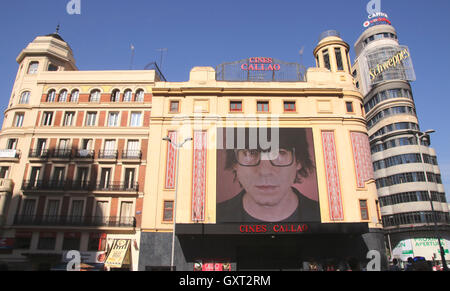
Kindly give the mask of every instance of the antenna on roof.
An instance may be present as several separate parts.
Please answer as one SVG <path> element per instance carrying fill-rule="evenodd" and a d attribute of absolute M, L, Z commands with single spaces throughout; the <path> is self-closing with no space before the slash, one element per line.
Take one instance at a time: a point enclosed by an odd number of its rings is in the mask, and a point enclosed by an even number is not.
<path fill-rule="evenodd" d="M 55 33 L 58 34 L 59 34 L 60 28 L 60 24 L 58 21 L 58 24 L 57 24 Z"/>
<path fill-rule="evenodd" d="M 163 53 L 168 51 L 168 48 L 160 48 L 156 50 L 161 52 L 160 63 L 159 67 L 161 71 L 162 70 L 163 58 Z"/>

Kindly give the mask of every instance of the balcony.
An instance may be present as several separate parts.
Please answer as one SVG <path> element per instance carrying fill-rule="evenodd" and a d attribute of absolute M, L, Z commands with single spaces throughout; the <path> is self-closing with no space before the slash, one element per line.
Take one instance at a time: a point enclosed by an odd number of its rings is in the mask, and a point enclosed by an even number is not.
<path fill-rule="evenodd" d="M 139 190 L 139 186 L 137 182 L 128 182 L 130 183 L 124 182 L 99 182 L 101 183 L 97 183 L 94 190 L 98 191 L 102 191 L 123 192 L 136 192 Z"/>
<path fill-rule="evenodd" d="M 117 160 L 118 156 L 118 151 L 116 150 L 99 150 L 98 155 L 98 159 L 111 160 Z"/>
<path fill-rule="evenodd" d="M 142 151 L 140 150 L 126 150 L 122 151 L 122 160 L 136 161 L 140 161 L 142 157 Z"/>
<path fill-rule="evenodd" d="M 113 182 L 105 181 L 97 183 L 91 183 L 88 181 L 76 181 L 66 180 L 62 181 L 58 180 L 24 180 L 22 186 L 22 190 L 25 191 L 96 191 L 119 192 L 136 192 L 139 190 L 139 186 L 137 182 Z"/>
<path fill-rule="evenodd" d="M 47 215 L 41 216 L 21 215 L 17 215 L 14 221 L 14 225 L 19 226 L 51 226 L 58 227 L 62 226 L 67 227 L 122 227 L 136 227 L 136 221 L 135 217 L 106 216 L 75 216 Z"/>
<path fill-rule="evenodd" d="M 52 149 L 51 156 L 52 158 L 61 159 L 70 159 L 72 155 L 72 150 L 70 149 L 54 149 L 53 151 Z"/>
<path fill-rule="evenodd" d="M 2 149 L 4 150 L 0 150 L 0 161 L 3 162 L 18 162 L 20 158 L 20 150 L 10 149 Z"/>
<path fill-rule="evenodd" d="M 76 150 L 75 152 L 74 159 L 89 160 L 93 160 L 94 158 L 94 152 L 93 150 L 89 150 L 84 149 L 80 150 Z"/>
<path fill-rule="evenodd" d="M 12 192 L 13 190 L 14 184 L 12 180 L 10 179 L 0 179 L 0 192 Z"/>
<path fill-rule="evenodd" d="M 29 158 L 38 159 L 47 159 L 50 155 L 50 151 L 46 149 L 33 149 L 29 151 Z"/>

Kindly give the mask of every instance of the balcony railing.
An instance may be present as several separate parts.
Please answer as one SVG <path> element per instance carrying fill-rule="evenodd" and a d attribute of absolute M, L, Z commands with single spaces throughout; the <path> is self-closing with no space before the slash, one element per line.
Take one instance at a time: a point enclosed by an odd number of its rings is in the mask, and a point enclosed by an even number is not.
<path fill-rule="evenodd" d="M 136 221 L 135 217 L 106 216 L 72 216 L 50 215 L 39 216 L 23 215 L 16 215 L 14 222 L 15 225 L 26 226 L 69 226 L 92 227 L 136 227 Z"/>
<path fill-rule="evenodd" d="M 50 155 L 50 151 L 46 149 L 33 149 L 29 151 L 29 157 L 32 158 L 40 158 L 45 159 L 49 157 Z"/>
<path fill-rule="evenodd" d="M 1 150 L 0 151 L 0 159 L 16 159 L 20 158 L 20 150 L 12 149 L 3 149 Z"/>
<path fill-rule="evenodd" d="M 96 184 L 96 186 L 94 190 L 103 191 L 121 191 L 134 192 L 138 191 L 138 183 L 136 182 L 128 182 L 130 183 L 124 182 L 101 182 Z"/>
<path fill-rule="evenodd" d="M 52 155 L 50 155 L 54 158 L 69 159 L 70 159 L 72 155 L 72 150 L 70 149 L 55 149 L 53 150 L 52 151 Z"/>
<path fill-rule="evenodd" d="M 98 154 L 98 158 L 101 159 L 117 159 L 118 157 L 118 151 L 116 150 L 99 150 Z"/>
<path fill-rule="evenodd" d="M 142 158 L 142 154 L 141 150 L 126 150 L 122 151 L 122 159 L 133 160 L 140 160 Z"/>
<path fill-rule="evenodd" d="M 74 158 L 81 159 L 93 159 L 94 157 L 94 151 L 92 150 L 77 150 L 76 149 Z"/>
<path fill-rule="evenodd" d="M 139 188 L 138 182 L 113 182 L 105 181 L 97 183 L 92 183 L 88 181 L 54 180 L 25 180 L 22 185 L 22 190 L 34 191 L 47 190 L 64 191 L 68 190 L 77 191 L 106 191 L 137 192 Z"/>

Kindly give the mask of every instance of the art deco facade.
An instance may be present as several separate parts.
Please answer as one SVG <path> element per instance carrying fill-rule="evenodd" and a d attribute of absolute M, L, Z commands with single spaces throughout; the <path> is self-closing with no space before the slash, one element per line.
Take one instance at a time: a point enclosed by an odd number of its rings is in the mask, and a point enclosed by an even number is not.
<path fill-rule="evenodd" d="M 416 111 L 413 94 L 410 82 L 415 80 L 411 54 L 408 47 L 400 45 L 396 30 L 389 24 L 371 26 L 363 32 L 355 44 L 356 58 L 353 71 L 358 87 L 364 96 L 364 108 L 366 115 L 373 164 L 381 209 L 383 225 L 392 251 L 392 256 L 404 261 L 411 256 L 423 256 L 430 260 L 434 258 L 440 261 L 439 249 L 436 245 L 428 250 L 417 248 L 414 252 L 414 239 L 436 238 L 433 215 L 435 214 L 444 245 L 449 241 L 449 212 L 435 150 L 430 147 L 430 136 L 421 132 Z M 430 203 L 430 193 L 432 198 L 433 210 Z"/>
<path fill-rule="evenodd" d="M 350 72 L 349 46 L 335 32 L 322 37 L 314 52 L 317 67 L 295 75 L 296 80 L 280 80 L 277 70 L 283 73 L 285 64 L 270 58 L 251 58 L 239 65 L 244 78 L 230 78 L 211 67 L 194 67 L 187 82 L 165 82 L 157 70 L 127 71 L 81 71 L 77 69 L 69 45 L 57 34 L 37 37 L 18 57 L 19 68 L 0 136 L 1 198 L 0 202 L 2 219 L 0 235 L 8 241 L 0 256 L 13 269 L 45 269 L 63 263 L 66 250 L 80 250 L 85 263 L 100 263 L 121 240 L 127 242 L 126 252 L 118 265 L 131 270 L 151 270 L 168 269 L 171 265 L 172 237 L 175 224 L 174 266 L 179 270 L 220 268 L 233 270 L 254 269 L 300 269 L 302 261 L 314 259 L 326 262 L 337 262 L 353 256 L 364 264 L 368 250 L 378 250 L 382 255 L 382 269 L 386 262 L 379 204 L 371 163 L 362 94 L 356 88 Z M 257 128 L 263 125 L 268 128 L 293 129 L 307 133 L 314 168 L 309 180 L 309 199 L 289 188 L 300 199 L 318 207 L 316 220 L 265 221 L 222 223 L 217 219 L 218 192 L 234 183 L 226 175 L 218 153 L 220 128 Z M 178 153 L 165 137 L 179 143 L 192 137 Z M 286 167 L 299 162 L 291 157 L 291 163 L 275 167 Z M 260 158 L 260 165 L 269 166 L 269 161 Z M 274 185 L 258 186 L 268 192 Z M 266 75 L 261 68 L 273 69 Z M 294 155 L 295 148 L 285 151 Z"/>

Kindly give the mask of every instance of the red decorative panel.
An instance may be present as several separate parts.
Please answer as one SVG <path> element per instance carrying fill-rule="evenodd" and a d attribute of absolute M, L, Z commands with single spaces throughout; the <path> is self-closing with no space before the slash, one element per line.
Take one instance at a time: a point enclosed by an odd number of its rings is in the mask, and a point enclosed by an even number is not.
<path fill-rule="evenodd" d="M 369 180 L 374 178 L 374 173 L 371 159 L 370 146 L 367 134 L 359 132 L 351 132 L 351 136 L 353 152 L 356 174 L 357 187 L 364 188 L 365 182 Z"/>
<path fill-rule="evenodd" d="M 193 165 L 192 198 L 192 221 L 205 221 L 205 208 L 206 186 L 206 163 L 207 141 L 207 131 L 194 131 L 193 146 Z"/>
<path fill-rule="evenodd" d="M 328 194 L 330 215 L 330 219 L 335 221 L 344 219 L 343 212 L 342 200 L 338 167 L 334 131 L 322 131 L 322 140 L 324 156 L 326 173 Z"/>
<path fill-rule="evenodd" d="M 167 142 L 167 152 L 166 171 L 165 188 L 168 189 L 175 189 L 176 161 L 176 148 L 171 143 Z M 172 141 L 176 143 L 177 141 L 177 132 L 173 131 L 168 132 L 168 136 Z"/>

